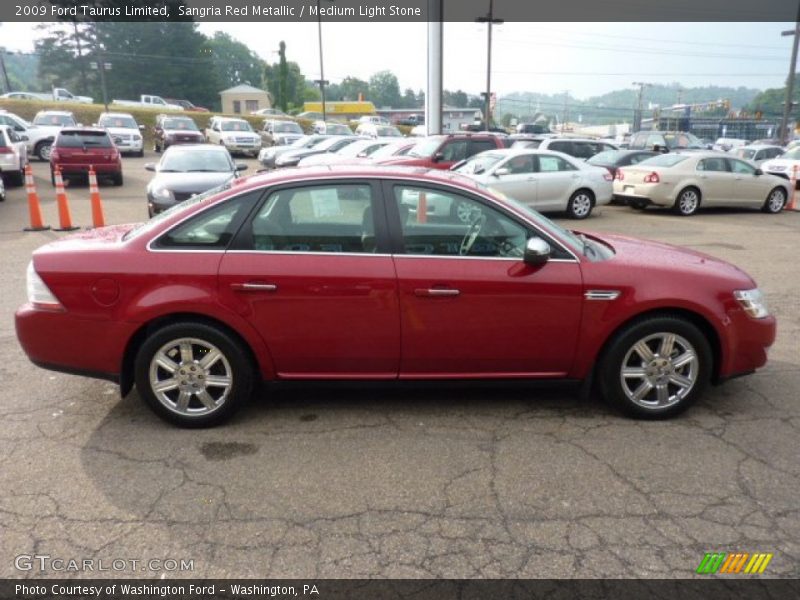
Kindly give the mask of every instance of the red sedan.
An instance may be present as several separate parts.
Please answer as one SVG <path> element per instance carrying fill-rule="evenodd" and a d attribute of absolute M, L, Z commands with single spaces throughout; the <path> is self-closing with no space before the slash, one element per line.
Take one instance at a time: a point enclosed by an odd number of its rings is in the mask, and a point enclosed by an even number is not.
<path fill-rule="evenodd" d="M 38 249 L 28 267 L 28 301 L 16 314 L 17 336 L 30 359 L 41 367 L 113 380 L 125 396 L 133 386 L 159 415 L 180 426 L 209 426 L 223 421 L 245 402 L 257 380 L 386 380 L 541 379 L 596 383 L 604 396 L 633 417 L 664 418 L 683 411 L 699 397 L 708 384 L 749 373 L 764 365 L 777 328 L 754 281 L 738 268 L 709 256 L 667 245 L 611 235 L 575 234 L 457 174 L 396 168 L 328 167 L 257 175 L 199 195 L 142 224 L 110 227 L 72 235 Z M 430 197 L 469 205 L 471 218 L 433 217 L 416 209 Z"/>

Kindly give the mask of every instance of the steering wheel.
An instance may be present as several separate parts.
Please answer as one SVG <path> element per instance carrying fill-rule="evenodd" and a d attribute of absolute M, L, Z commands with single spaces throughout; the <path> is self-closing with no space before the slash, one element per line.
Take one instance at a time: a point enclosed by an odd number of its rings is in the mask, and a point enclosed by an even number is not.
<path fill-rule="evenodd" d="M 462 256 L 468 255 L 471 249 L 478 237 L 483 226 L 486 221 L 486 216 L 480 213 L 471 224 L 460 244 L 459 251 L 459 255 Z"/>

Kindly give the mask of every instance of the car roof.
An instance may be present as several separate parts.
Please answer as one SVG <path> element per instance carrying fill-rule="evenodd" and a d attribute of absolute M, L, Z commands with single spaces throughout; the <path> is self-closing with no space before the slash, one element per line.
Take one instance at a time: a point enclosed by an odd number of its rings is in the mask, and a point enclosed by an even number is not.
<path fill-rule="evenodd" d="M 126 117 L 133 118 L 132 114 L 128 113 L 120 112 L 103 112 L 98 116 L 103 117 L 103 116 L 110 117 Z"/>
<path fill-rule="evenodd" d="M 40 110 L 36 115 L 45 115 L 45 114 L 49 115 L 74 116 L 74 115 L 71 111 L 51 110 Z"/>

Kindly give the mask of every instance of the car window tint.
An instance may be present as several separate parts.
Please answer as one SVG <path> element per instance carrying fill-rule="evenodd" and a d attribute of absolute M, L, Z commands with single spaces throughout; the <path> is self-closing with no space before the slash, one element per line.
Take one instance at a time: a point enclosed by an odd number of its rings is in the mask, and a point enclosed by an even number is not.
<path fill-rule="evenodd" d="M 668 145 L 662 135 L 651 135 L 653 134 L 647 136 L 645 146 L 650 148 L 654 146 L 665 147 Z"/>
<path fill-rule="evenodd" d="M 454 140 L 446 143 L 441 151 L 444 161 L 459 161 L 465 159 L 467 156 L 467 152 L 468 140 Z"/>
<path fill-rule="evenodd" d="M 650 155 L 644 154 L 634 154 L 629 156 L 628 163 L 629 165 L 633 165 L 637 164 L 643 160 L 651 157 Z"/>
<path fill-rule="evenodd" d="M 394 195 L 399 213 L 405 254 L 432 256 L 457 256 L 522 258 L 527 237 L 526 228 L 496 210 L 470 198 L 457 194 L 422 188 L 399 185 L 394 187 Z"/>
<path fill-rule="evenodd" d="M 62 131 L 57 138 L 56 145 L 59 147 L 69 147 L 73 148 L 92 147 L 96 148 L 99 147 L 110 148 L 112 144 L 110 137 L 105 132 L 83 131 Z"/>
<path fill-rule="evenodd" d="M 484 151 L 496 149 L 497 147 L 493 141 L 489 140 L 473 140 L 470 147 L 470 155 L 474 155 Z"/>
<path fill-rule="evenodd" d="M 251 223 L 254 250 L 293 252 L 358 253 L 375 252 L 375 230 L 372 209 L 372 187 L 365 184 L 339 184 L 297 187 L 273 192 Z"/>
<path fill-rule="evenodd" d="M 538 172 L 555 172 L 576 170 L 576 168 L 565 160 L 558 156 L 546 155 L 538 155 Z"/>
<path fill-rule="evenodd" d="M 535 158 L 531 155 L 524 155 L 511 158 L 502 165 L 502 167 L 508 169 L 510 174 L 516 174 L 533 173 L 535 170 Z"/>
<path fill-rule="evenodd" d="M 215 205 L 174 228 L 158 239 L 158 247 L 165 248 L 223 249 L 228 246 L 235 233 L 239 211 L 246 210 L 261 192 L 251 192 Z"/>
<path fill-rule="evenodd" d="M 744 162 L 739 160 L 731 159 L 729 161 L 731 165 L 733 173 L 741 174 L 754 175 L 755 173 L 755 168 Z"/>
<path fill-rule="evenodd" d="M 714 158 L 706 158 L 698 162 L 697 170 L 705 171 L 726 172 L 729 170 L 725 158 L 712 157 Z"/>
<path fill-rule="evenodd" d="M 551 150 L 565 153 L 570 154 L 572 150 L 572 143 L 564 141 L 556 141 L 549 144 L 548 148 Z"/>

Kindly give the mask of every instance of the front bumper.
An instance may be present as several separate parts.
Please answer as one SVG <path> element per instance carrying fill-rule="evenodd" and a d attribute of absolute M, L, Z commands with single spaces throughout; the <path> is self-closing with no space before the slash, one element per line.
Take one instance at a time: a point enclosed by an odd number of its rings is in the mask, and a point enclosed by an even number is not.
<path fill-rule="evenodd" d="M 719 372 L 719 379 L 724 380 L 754 371 L 766 364 L 768 350 L 776 340 L 777 326 L 776 319 L 771 315 L 761 319 L 755 319 L 748 316 L 741 308 L 728 312 L 729 321 L 726 330 L 724 356 Z"/>
<path fill-rule="evenodd" d="M 261 149 L 261 143 L 248 144 L 235 142 L 231 142 L 223 141 L 225 148 L 230 152 L 254 153 L 258 153 Z"/>

